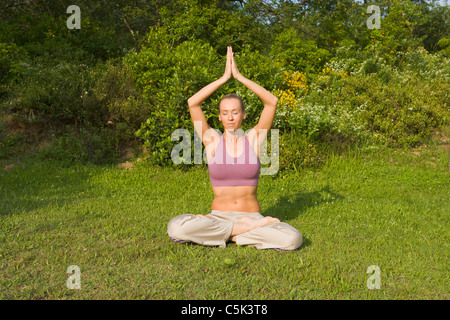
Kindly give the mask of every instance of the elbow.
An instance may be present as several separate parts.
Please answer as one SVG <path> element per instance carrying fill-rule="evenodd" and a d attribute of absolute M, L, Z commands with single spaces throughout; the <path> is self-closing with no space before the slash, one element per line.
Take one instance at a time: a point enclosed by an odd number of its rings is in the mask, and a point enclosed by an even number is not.
<path fill-rule="evenodd" d="M 196 99 L 192 97 L 187 100 L 187 101 L 189 108 L 197 107 L 201 107 L 202 102 L 199 102 L 198 99 Z"/>
<path fill-rule="evenodd" d="M 268 105 L 275 107 L 277 107 L 278 102 L 278 98 L 274 96 L 273 97 Z"/>
<path fill-rule="evenodd" d="M 195 106 L 195 102 L 193 101 L 192 97 L 188 99 L 187 102 L 187 103 L 189 107 L 190 108 Z"/>
<path fill-rule="evenodd" d="M 270 94 L 268 97 L 268 104 L 276 107 L 278 103 L 279 100 L 278 97 L 271 93 Z"/>
<path fill-rule="evenodd" d="M 273 105 L 276 107 L 278 103 L 279 99 L 275 96 L 274 95 Z"/>

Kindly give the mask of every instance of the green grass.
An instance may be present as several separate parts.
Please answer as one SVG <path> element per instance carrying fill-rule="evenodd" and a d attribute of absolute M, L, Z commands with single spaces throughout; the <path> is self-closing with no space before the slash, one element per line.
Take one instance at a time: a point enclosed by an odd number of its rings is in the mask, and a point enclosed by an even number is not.
<path fill-rule="evenodd" d="M 231 242 L 225 249 L 171 242 L 166 233 L 167 222 L 173 217 L 185 213 L 209 213 L 212 196 L 207 170 L 197 168 L 187 171 L 156 168 L 143 163 L 135 163 L 133 171 L 107 166 L 65 166 L 58 162 L 36 160 L 32 157 L 16 163 L 13 169 L 0 172 L 0 299 L 449 299 L 449 250 L 450 174 L 447 168 L 448 154 L 443 149 L 421 150 L 420 155 L 388 151 L 379 156 L 365 155 L 330 158 L 321 169 L 261 177 L 258 194 L 263 214 L 275 216 L 297 228 L 304 236 L 302 249 L 291 252 L 262 251 L 249 247 L 240 247 Z M 81 290 L 71 290 L 66 287 L 66 268 L 77 264 L 81 270 Z M 369 276 L 366 271 L 371 264 L 381 268 L 381 289 L 369 290 L 365 284 Z"/>

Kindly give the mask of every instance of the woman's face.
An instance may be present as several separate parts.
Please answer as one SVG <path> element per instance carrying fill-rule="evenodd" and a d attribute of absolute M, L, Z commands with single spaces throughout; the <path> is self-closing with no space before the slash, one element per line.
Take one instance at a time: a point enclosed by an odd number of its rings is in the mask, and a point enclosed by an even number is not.
<path fill-rule="evenodd" d="M 239 99 L 229 98 L 231 99 L 225 99 L 221 101 L 219 109 L 219 120 L 223 123 L 224 129 L 229 130 L 235 130 L 239 129 L 243 120 L 246 116 L 244 111 L 243 111 Z"/>

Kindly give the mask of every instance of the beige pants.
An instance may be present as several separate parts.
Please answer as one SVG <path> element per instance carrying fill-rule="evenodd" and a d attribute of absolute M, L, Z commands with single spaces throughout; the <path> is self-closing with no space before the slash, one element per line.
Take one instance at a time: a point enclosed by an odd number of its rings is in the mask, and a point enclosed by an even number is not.
<path fill-rule="evenodd" d="M 205 216 L 211 219 L 207 219 L 191 214 L 184 214 L 176 217 L 171 220 L 168 225 L 168 232 L 169 236 L 173 241 L 182 243 L 191 242 L 207 246 L 218 246 L 222 248 L 226 248 L 226 242 L 230 240 L 233 226 L 233 222 L 238 222 L 242 216 L 248 216 L 254 219 L 260 219 L 264 217 L 258 212 L 252 213 L 233 211 L 224 211 L 212 210 L 210 214 Z M 236 236 L 236 244 L 253 246 L 259 249 L 292 250 L 298 249 L 301 245 L 303 240 L 300 232 L 296 229 L 288 224 L 281 222 L 276 223 L 271 223 L 262 227 L 254 229 Z"/>

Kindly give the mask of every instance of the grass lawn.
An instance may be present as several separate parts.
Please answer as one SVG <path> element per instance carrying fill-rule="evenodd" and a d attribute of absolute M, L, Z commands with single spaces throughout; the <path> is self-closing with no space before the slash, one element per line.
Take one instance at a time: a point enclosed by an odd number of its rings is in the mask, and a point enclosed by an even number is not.
<path fill-rule="evenodd" d="M 37 160 L 31 157 L 16 163 L 12 169 L 0 171 L 0 299 L 449 299 L 449 246 L 450 176 L 447 164 L 449 153 L 437 148 L 430 151 L 423 150 L 418 154 L 387 151 L 379 156 L 333 157 L 321 168 L 261 177 L 258 194 L 263 214 L 275 216 L 297 228 L 303 234 L 304 242 L 300 251 L 281 252 L 243 247 L 231 243 L 224 249 L 171 242 L 166 233 L 167 222 L 173 217 L 184 213 L 205 214 L 209 212 L 212 195 L 207 169 L 198 168 L 186 171 L 153 167 L 137 161 L 131 171 L 109 166 L 64 166 L 57 162 Z M 81 290 L 67 289 L 67 267 L 78 265 L 81 271 Z M 380 267 L 381 289 L 369 290 L 366 284 L 370 275 L 365 272 L 371 264 Z"/>

